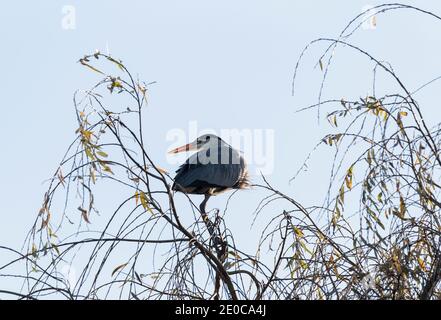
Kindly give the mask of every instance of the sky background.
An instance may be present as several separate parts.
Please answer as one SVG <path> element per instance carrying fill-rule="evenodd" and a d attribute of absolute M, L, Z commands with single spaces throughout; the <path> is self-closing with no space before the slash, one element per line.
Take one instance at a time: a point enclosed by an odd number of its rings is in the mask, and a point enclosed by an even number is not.
<path fill-rule="evenodd" d="M 77 89 L 88 89 L 99 77 L 77 64 L 79 58 L 98 49 L 122 60 L 131 71 L 147 82 L 156 81 L 150 88 L 148 118 L 156 120 L 146 123 L 146 145 L 157 164 L 172 172 L 177 165 L 167 162 L 166 151 L 170 149 L 167 133 L 175 129 L 188 130 L 190 121 L 197 121 L 198 129 L 258 129 L 274 131 L 274 171 L 266 176 L 270 182 L 306 205 L 323 198 L 327 180 L 326 171 L 331 161 L 329 150 L 319 150 L 307 176 L 289 185 L 289 180 L 321 137 L 331 130 L 326 121 L 317 122 L 316 112 L 294 113 L 299 108 L 316 102 L 322 72 L 315 67 L 320 51 L 314 49 L 302 65 L 297 84 L 298 95 L 292 97 L 291 86 L 295 63 L 304 45 L 318 37 L 336 37 L 344 26 L 367 5 L 377 5 L 383 1 L 232 1 L 172 0 L 154 1 L 10 1 L 3 4 L 0 12 L 1 72 L 0 83 L 2 120 L 0 126 L 2 144 L 0 160 L 0 244 L 19 249 L 39 209 L 47 186 L 44 181 L 51 177 L 67 147 L 75 136 L 76 123 L 72 101 L 73 92 Z M 441 74 L 439 22 L 415 13 L 400 11 L 378 17 L 376 30 L 360 30 L 352 40 L 380 59 L 389 61 L 409 88 L 413 89 Z M 372 63 L 344 50 L 339 50 L 325 92 L 325 97 L 356 99 L 370 93 L 372 78 Z M 227 221 L 234 234 L 250 223 L 253 211 L 261 198 L 250 190 L 235 196 Z M 438 88 L 436 83 L 419 98 L 429 122 L 439 119 Z M 75 7 L 76 25 L 73 30 L 62 29 L 63 9 L 66 5 Z M 441 2 L 433 1 L 403 1 L 441 14 Z M 224 207 L 227 196 L 219 196 L 208 204 L 212 207 Z"/>

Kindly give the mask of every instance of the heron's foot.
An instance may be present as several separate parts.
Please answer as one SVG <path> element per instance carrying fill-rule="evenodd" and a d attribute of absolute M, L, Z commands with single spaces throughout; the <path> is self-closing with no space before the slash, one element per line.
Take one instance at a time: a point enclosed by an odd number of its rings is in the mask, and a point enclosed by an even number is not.
<path fill-rule="evenodd" d="M 222 262 L 226 257 L 227 249 L 228 245 L 227 241 L 222 238 L 221 236 L 215 235 L 213 238 L 213 246 L 215 249 L 218 257 Z"/>
<path fill-rule="evenodd" d="M 205 224 L 210 235 L 210 245 L 214 248 L 219 259 L 223 260 L 226 253 L 228 245 L 227 241 L 222 238 L 222 233 L 219 226 L 220 226 L 222 220 L 219 216 L 219 209 L 213 209 L 216 211 L 215 215 L 215 219 L 214 223 L 209 219 L 207 213 L 202 213 L 201 216 Z"/>

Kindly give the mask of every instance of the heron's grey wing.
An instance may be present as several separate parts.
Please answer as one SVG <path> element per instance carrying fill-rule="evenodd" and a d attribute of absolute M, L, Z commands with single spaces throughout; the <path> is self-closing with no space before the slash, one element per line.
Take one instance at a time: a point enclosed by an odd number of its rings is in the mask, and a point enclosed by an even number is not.
<path fill-rule="evenodd" d="M 183 188 L 194 187 L 199 187 L 202 183 L 214 187 L 223 187 L 230 188 L 236 185 L 243 175 L 245 170 L 245 164 L 243 158 L 239 156 L 238 161 L 231 163 L 224 164 L 222 163 L 211 163 L 205 164 L 197 163 L 194 157 L 197 155 L 193 155 L 178 170 L 174 181 Z"/>
<path fill-rule="evenodd" d="M 174 182 L 185 188 L 193 186 L 195 187 L 202 183 L 206 184 L 213 187 L 233 187 L 239 180 L 242 174 L 242 170 L 240 164 L 233 164 L 229 165 L 223 164 L 198 164 L 194 165 L 187 165 L 178 171 Z"/>

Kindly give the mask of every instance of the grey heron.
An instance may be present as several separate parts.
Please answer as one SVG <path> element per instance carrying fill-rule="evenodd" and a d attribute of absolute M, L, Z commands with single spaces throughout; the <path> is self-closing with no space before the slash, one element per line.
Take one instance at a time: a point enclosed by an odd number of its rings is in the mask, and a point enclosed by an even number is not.
<path fill-rule="evenodd" d="M 233 148 L 216 135 L 210 134 L 206 134 L 199 137 L 193 142 L 169 151 L 174 154 L 180 152 L 197 150 L 198 152 L 189 157 L 185 163 L 180 166 L 176 173 L 172 189 L 189 194 L 200 194 L 206 196 L 200 205 L 201 214 L 205 215 L 205 207 L 207 202 L 210 197 L 231 189 L 243 189 L 249 187 L 248 172 L 246 162 L 239 152 Z"/>

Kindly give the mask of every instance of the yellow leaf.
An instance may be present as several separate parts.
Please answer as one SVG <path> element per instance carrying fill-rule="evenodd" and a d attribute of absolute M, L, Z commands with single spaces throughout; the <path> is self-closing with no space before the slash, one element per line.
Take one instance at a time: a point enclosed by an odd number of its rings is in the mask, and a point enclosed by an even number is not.
<path fill-rule="evenodd" d="M 90 141 L 91 138 L 93 134 L 93 132 L 88 130 L 82 130 L 81 133 L 84 138 L 88 141 Z"/>
<path fill-rule="evenodd" d="M 37 248 L 34 242 L 32 245 L 31 252 L 31 254 L 35 257 L 37 257 Z"/>
<path fill-rule="evenodd" d="M 346 181 L 346 185 L 348 189 L 352 189 L 352 177 L 347 176 Z"/>
<path fill-rule="evenodd" d="M 383 202 L 382 198 L 383 194 L 381 191 L 379 194 L 378 192 L 377 199 L 380 203 L 384 203 Z"/>
<path fill-rule="evenodd" d="M 405 111 L 401 111 L 399 114 L 404 117 L 408 115 L 409 114 Z"/>
<path fill-rule="evenodd" d="M 153 213 L 152 209 L 148 206 L 148 199 L 146 194 L 142 191 L 140 193 L 140 200 L 142 205 L 144 209 L 148 211 L 152 214 L 153 214 Z"/>
<path fill-rule="evenodd" d="M 102 151 L 97 151 L 97 154 L 101 156 L 106 158 L 107 156 L 108 158 L 108 154 Z"/>
<path fill-rule="evenodd" d="M 300 259 L 299 262 L 301 267 L 306 270 L 307 268 L 308 270 L 308 266 L 304 260 Z"/>
<path fill-rule="evenodd" d="M 141 203 L 145 210 L 148 206 L 148 202 L 147 197 L 145 193 L 141 191 L 140 194 L 140 199 Z"/>
<path fill-rule="evenodd" d="M 139 193 L 137 190 L 135 193 L 135 199 L 136 205 L 138 205 L 139 199 Z"/>
<path fill-rule="evenodd" d="M 309 249 L 303 241 L 299 241 L 300 244 L 303 249 L 311 255 L 313 255 L 312 251 Z"/>
<path fill-rule="evenodd" d="M 294 226 L 293 228 L 296 235 L 301 238 L 305 235 L 304 234 L 301 229 Z"/>
<path fill-rule="evenodd" d="M 104 164 L 102 164 L 102 167 L 105 172 L 110 172 L 108 173 L 114 174 L 110 167 Z"/>
<path fill-rule="evenodd" d="M 87 146 L 84 150 L 86 154 L 87 157 L 93 161 L 94 159 L 95 161 L 95 157 L 91 151 L 92 150 L 88 147 Z"/>
<path fill-rule="evenodd" d="M 422 270 L 426 271 L 426 269 L 424 261 L 422 258 L 419 257 L 417 258 L 418 262 L 419 265 Z"/>
<path fill-rule="evenodd" d="M 332 219 L 332 223 L 334 227 L 336 226 L 341 215 L 341 212 L 338 206 L 336 206 L 335 209 Z"/>

